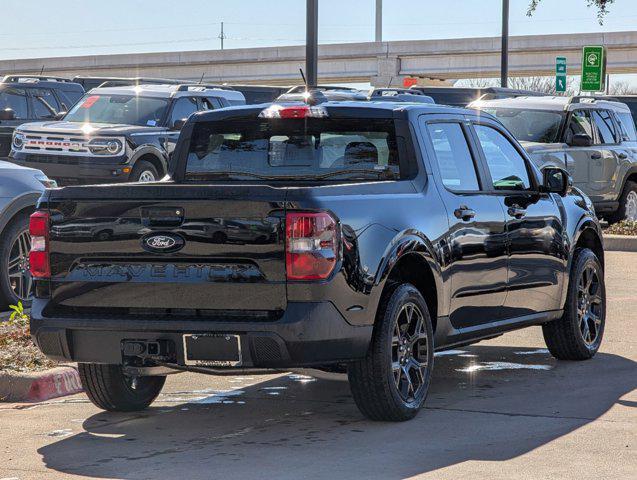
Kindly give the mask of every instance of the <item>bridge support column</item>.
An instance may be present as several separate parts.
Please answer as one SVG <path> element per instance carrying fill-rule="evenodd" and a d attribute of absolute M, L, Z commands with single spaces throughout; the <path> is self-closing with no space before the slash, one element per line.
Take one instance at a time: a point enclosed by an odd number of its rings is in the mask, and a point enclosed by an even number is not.
<path fill-rule="evenodd" d="M 396 56 L 389 57 L 383 56 L 377 58 L 377 75 L 372 77 L 370 80 L 371 85 L 375 87 L 402 86 L 404 76 L 400 76 L 400 58 Z"/>

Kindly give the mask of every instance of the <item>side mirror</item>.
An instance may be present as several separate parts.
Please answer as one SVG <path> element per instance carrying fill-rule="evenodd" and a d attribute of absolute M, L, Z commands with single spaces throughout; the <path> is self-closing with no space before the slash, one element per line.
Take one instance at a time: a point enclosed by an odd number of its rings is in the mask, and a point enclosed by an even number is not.
<path fill-rule="evenodd" d="M 175 120 L 172 127 L 173 130 L 181 130 L 185 124 L 187 120 L 186 118 L 183 119 Z"/>
<path fill-rule="evenodd" d="M 56 114 L 55 113 L 54 119 L 56 120 L 60 120 L 68 113 L 65 111 L 61 111 Z"/>
<path fill-rule="evenodd" d="M 548 193 L 556 193 L 563 197 L 567 195 L 571 192 L 573 185 L 572 179 L 571 178 L 567 171 L 557 167 L 547 167 L 542 170 L 543 176 L 542 191 Z"/>
<path fill-rule="evenodd" d="M 588 147 L 592 145 L 593 143 L 592 138 L 587 134 L 575 134 L 572 138 L 570 144 L 570 146 L 579 147 Z"/>
<path fill-rule="evenodd" d="M 16 118 L 15 111 L 10 108 L 6 108 L 2 110 L 0 110 L 0 120 L 15 120 Z"/>

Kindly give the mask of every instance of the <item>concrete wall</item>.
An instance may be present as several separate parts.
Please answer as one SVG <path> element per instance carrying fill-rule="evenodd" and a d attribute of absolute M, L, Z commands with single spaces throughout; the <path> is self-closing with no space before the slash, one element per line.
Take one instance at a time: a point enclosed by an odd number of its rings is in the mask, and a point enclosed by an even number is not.
<path fill-rule="evenodd" d="M 213 82 L 292 84 L 300 83 L 299 68 L 304 67 L 304 46 L 241 49 L 84 56 L 0 61 L 0 74 L 19 73 L 39 73 L 43 66 L 46 74 L 64 76 L 82 75 L 163 77 L 189 80 L 199 79 L 203 74 L 206 81 Z M 319 47 L 319 77 L 322 82 L 350 82 L 371 81 L 376 85 L 399 84 L 404 76 L 415 76 L 444 79 L 499 76 L 500 57 L 500 37 L 457 39 L 323 45 Z M 555 56 L 562 55 L 568 58 L 568 74 L 578 74 L 581 62 L 581 49 L 583 45 L 606 45 L 608 49 L 608 73 L 637 73 L 637 32 L 615 32 L 609 33 L 574 34 L 510 37 L 510 75 L 554 75 Z"/>

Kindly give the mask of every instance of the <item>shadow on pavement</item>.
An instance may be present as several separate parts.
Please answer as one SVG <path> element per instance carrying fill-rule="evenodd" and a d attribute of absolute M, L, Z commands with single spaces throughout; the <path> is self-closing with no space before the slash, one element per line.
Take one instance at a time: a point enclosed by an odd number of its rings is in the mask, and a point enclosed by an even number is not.
<path fill-rule="evenodd" d="M 401 479 L 471 460 L 502 461 L 516 457 L 542 446 L 599 418 L 618 402 L 625 406 L 635 407 L 634 402 L 620 401 L 621 397 L 637 387 L 637 363 L 617 355 L 601 354 L 587 362 L 557 362 L 544 350 L 475 346 L 436 358 L 435 375 L 426 407 L 414 421 L 397 424 L 369 422 L 362 417 L 352 400 L 347 383 L 321 380 L 306 383 L 295 377 L 283 377 L 220 396 L 207 392 L 196 403 L 166 403 L 172 396 L 163 397 L 157 406 L 139 414 L 116 414 L 100 413 L 85 420 L 83 433 L 61 440 L 38 450 L 48 468 L 61 472 L 102 478 L 145 479 L 183 478 L 189 479 L 303 478 L 378 478 Z M 179 402 L 178 392 L 171 399 Z"/>

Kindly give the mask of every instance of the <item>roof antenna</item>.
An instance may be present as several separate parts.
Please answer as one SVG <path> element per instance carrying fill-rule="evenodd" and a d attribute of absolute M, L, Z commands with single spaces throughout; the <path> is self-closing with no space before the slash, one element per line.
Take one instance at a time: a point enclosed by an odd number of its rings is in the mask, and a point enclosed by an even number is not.
<path fill-rule="evenodd" d="M 42 65 L 41 71 L 40 72 L 40 76 L 43 75 L 44 69 L 45 69 L 45 65 Z"/>
<path fill-rule="evenodd" d="M 198 83 L 201 84 L 203 81 L 205 73 L 205 70 L 202 74 L 200 79 Z"/>
<path fill-rule="evenodd" d="M 302 78 L 304 84 L 306 88 L 306 92 L 308 88 L 308 87 L 306 78 L 302 68 L 299 68 L 300 74 Z"/>
<path fill-rule="evenodd" d="M 392 87 L 391 86 L 392 81 L 393 83 L 394 76 L 391 76 L 388 82 L 387 87 L 388 88 Z"/>

